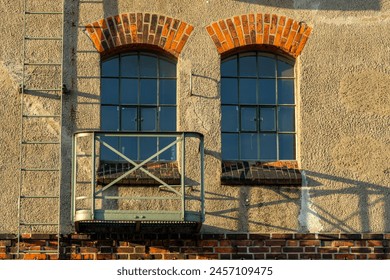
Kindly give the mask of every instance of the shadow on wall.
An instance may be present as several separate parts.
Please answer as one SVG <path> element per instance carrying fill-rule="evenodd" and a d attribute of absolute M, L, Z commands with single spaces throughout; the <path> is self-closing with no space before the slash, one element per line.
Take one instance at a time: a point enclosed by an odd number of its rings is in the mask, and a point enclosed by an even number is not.
<path fill-rule="evenodd" d="M 353 11 L 376 10 L 376 11 L 381 9 L 381 0 L 351 0 L 349 1 L 331 0 L 276 0 L 272 1 L 268 0 L 233 0 L 239 2 L 244 2 L 248 3 L 282 8 L 292 9 L 313 10 L 330 10 Z"/>
<path fill-rule="evenodd" d="M 380 227 L 385 231 L 390 231 L 390 187 L 376 184 L 368 182 L 339 177 L 312 171 L 306 171 L 309 181 L 308 187 L 314 186 L 310 181 L 318 182 L 318 180 L 322 180 L 334 181 L 342 184 L 343 189 L 328 188 L 324 187 L 319 184 L 310 191 L 310 197 L 317 200 L 322 198 L 329 197 L 328 200 L 333 198 L 337 199 L 336 203 L 340 210 L 349 206 L 350 208 L 352 203 L 356 205 L 356 209 L 344 217 L 336 216 L 326 209 L 316 203 L 313 204 L 316 210 L 318 216 L 328 227 L 331 226 L 333 231 L 350 232 L 371 232 L 376 231 L 374 223 L 380 223 Z M 357 230 L 348 225 L 348 221 L 353 219 L 358 220 L 360 224 Z"/>
<path fill-rule="evenodd" d="M 377 226 L 382 231 L 390 231 L 390 187 L 370 183 L 306 170 L 306 175 L 308 179 L 308 190 L 311 204 L 306 209 L 307 213 L 306 218 L 310 216 L 319 222 L 326 232 L 336 232 L 349 233 L 378 231 Z M 234 222 L 237 226 L 238 230 L 242 232 L 251 231 L 302 232 L 308 232 L 307 228 L 302 227 L 297 229 L 290 226 L 282 226 L 287 220 L 302 218 L 289 216 L 294 214 L 284 215 L 280 213 L 292 206 L 302 209 L 302 194 L 303 188 L 291 187 L 265 186 L 258 187 L 254 186 L 236 186 L 239 190 L 239 196 L 206 192 L 206 201 L 213 201 L 232 202 L 236 207 L 207 212 L 205 217 L 209 216 Z M 204 225 L 203 232 L 226 232 L 226 229 Z M 264 198 L 259 197 L 257 201 L 246 204 L 245 202 L 248 197 L 255 197 L 262 193 L 268 196 Z M 336 183 L 342 187 L 328 187 L 319 182 L 325 181 Z M 253 215 L 254 211 L 261 214 Z M 281 216 L 285 222 L 279 220 Z M 238 217 L 234 214 L 238 212 Z"/>

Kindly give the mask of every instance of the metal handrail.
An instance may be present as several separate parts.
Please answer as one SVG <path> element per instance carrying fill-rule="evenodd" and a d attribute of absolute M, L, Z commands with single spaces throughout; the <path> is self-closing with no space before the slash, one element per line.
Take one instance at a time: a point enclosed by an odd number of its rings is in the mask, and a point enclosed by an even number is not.
<path fill-rule="evenodd" d="M 205 213 L 204 208 L 204 138 L 201 133 L 193 132 L 145 132 L 88 130 L 76 132 L 73 137 L 72 198 L 72 217 L 73 221 L 77 221 L 76 214 L 80 211 L 90 211 L 89 220 L 102 219 L 94 215 L 105 209 L 96 210 L 95 200 L 149 200 L 181 200 L 181 206 L 176 216 L 169 218 L 169 220 L 177 220 L 186 221 L 186 217 L 189 212 L 186 205 L 187 201 L 198 201 L 199 205 L 198 218 L 200 219 L 196 222 L 203 222 Z M 131 197 L 127 196 L 104 195 L 103 192 L 111 187 L 120 185 L 120 181 L 137 170 L 144 173 L 159 183 L 155 186 L 159 189 L 163 186 L 175 195 L 173 196 L 164 197 L 154 196 L 149 197 L 141 196 L 135 196 Z M 176 138 L 171 143 L 160 149 L 146 159 L 140 160 L 131 159 L 103 140 L 102 137 L 124 137 L 128 138 L 133 137 L 140 138 L 144 137 L 161 138 L 165 137 Z M 179 165 L 181 169 L 180 185 L 169 185 L 160 178 L 148 171 L 145 165 L 170 148 L 181 143 L 180 157 L 176 161 Z M 101 185 L 97 190 L 98 181 L 96 177 L 97 171 L 97 161 L 100 157 L 100 153 L 97 153 L 97 145 L 103 146 L 121 158 L 124 163 L 128 163 L 133 166 L 106 185 Z M 186 147 L 186 139 L 194 138 L 199 140 L 199 148 L 197 156 L 200 172 L 198 175 L 200 190 L 199 198 L 186 194 L 185 190 L 187 186 L 185 185 L 186 179 L 186 161 L 193 161 L 197 159 L 187 158 Z M 79 167 L 78 160 L 79 156 L 85 158 L 87 154 L 90 154 L 91 183 L 90 184 L 91 190 L 88 195 L 77 196 L 78 169 Z M 80 153 L 78 152 L 79 138 L 89 137 L 91 151 Z M 76 201 L 84 200 L 91 199 L 90 208 L 76 209 Z M 123 220 L 124 216 L 120 214 L 130 212 L 119 209 L 115 213 Z M 157 220 L 164 220 L 163 210 Z M 129 216 L 128 219 L 132 220 L 133 218 Z M 138 210 L 134 209 L 131 213 Z M 154 213 L 157 211 L 149 211 Z"/>

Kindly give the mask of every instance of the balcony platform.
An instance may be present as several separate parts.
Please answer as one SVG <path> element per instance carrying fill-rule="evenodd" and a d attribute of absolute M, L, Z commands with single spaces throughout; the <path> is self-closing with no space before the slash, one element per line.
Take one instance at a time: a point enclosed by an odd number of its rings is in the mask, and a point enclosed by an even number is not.
<path fill-rule="evenodd" d="M 101 233 L 127 234 L 136 233 L 196 233 L 200 231 L 202 224 L 201 222 L 175 221 L 127 221 L 123 220 L 119 221 L 107 220 L 102 221 L 96 220 L 87 220 L 75 222 L 75 227 L 77 233 L 87 233 L 85 234 Z"/>

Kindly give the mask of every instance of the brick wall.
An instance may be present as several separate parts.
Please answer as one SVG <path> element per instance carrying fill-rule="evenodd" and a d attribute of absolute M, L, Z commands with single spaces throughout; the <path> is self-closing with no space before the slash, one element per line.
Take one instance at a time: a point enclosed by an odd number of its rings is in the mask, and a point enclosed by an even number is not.
<path fill-rule="evenodd" d="M 61 259 L 87 260 L 122 259 L 221 259 L 229 260 L 234 259 L 342 259 L 390 259 L 390 234 L 266 234 L 245 233 L 241 234 L 141 234 L 130 235 L 126 234 L 93 235 L 75 234 L 63 236 L 60 242 Z M 33 235 L 22 235 L 20 249 L 32 251 L 19 255 L 20 259 L 57 259 L 56 255 L 40 253 L 34 253 L 33 250 L 54 250 L 57 245 L 57 239 L 55 235 L 37 234 Z M 17 241 L 15 235 L 0 234 L 0 259 L 16 259 Z"/>

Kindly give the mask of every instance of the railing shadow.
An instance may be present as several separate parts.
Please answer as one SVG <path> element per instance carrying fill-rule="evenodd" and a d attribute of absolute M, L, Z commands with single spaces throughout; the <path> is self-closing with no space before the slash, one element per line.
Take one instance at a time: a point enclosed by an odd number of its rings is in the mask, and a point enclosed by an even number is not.
<path fill-rule="evenodd" d="M 363 232 L 373 232 L 379 227 L 384 231 L 390 231 L 390 202 L 388 198 L 390 195 L 390 187 L 373 183 L 311 171 L 306 171 L 308 182 L 304 187 L 308 189 L 311 206 L 306 210 L 320 222 L 327 231 L 352 233 Z M 255 186 L 229 186 L 232 188 L 240 188 L 238 197 L 214 192 L 206 192 L 206 204 L 228 202 L 237 206 L 213 211 L 206 211 L 206 224 L 203 229 L 205 232 L 210 231 L 222 232 L 231 231 L 245 232 L 255 228 L 266 228 L 271 231 L 296 232 L 302 232 L 303 228 L 294 228 L 271 222 L 253 219 L 250 212 L 254 210 L 258 212 L 265 211 L 269 211 L 269 207 L 281 206 L 287 203 L 292 203 L 301 209 L 303 205 L 301 199 L 295 197 L 298 194 L 302 195 L 300 187 Z M 260 188 L 268 192 L 277 194 L 277 199 L 245 204 L 246 200 L 251 197 L 251 192 Z M 207 227 L 207 216 L 225 219 L 236 225 L 236 229 L 220 228 L 211 225 Z M 348 204 L 351 203 L 351 196 L 356 199 L 355 203 L 357 206 L 355 210 Z M 349 206 L 349 213 L 342 216 L 339 214 L 348 210 L 341 210 Z M 330 182 L 328 187 L 321 182 Z M 322 201 L 327 205 L 334 204 L 330 207 L 325 207 Z M 298 219 L 299 217 L 291 216 L 291 219 Z M 285 215 L 294 215 L 292 212 Z M 355 223 L 350 221 L 355 219 Z M 334 184 L 338 184 L 336 188 Z M 262 217 L 261 213 L 258 217 Z"/>

